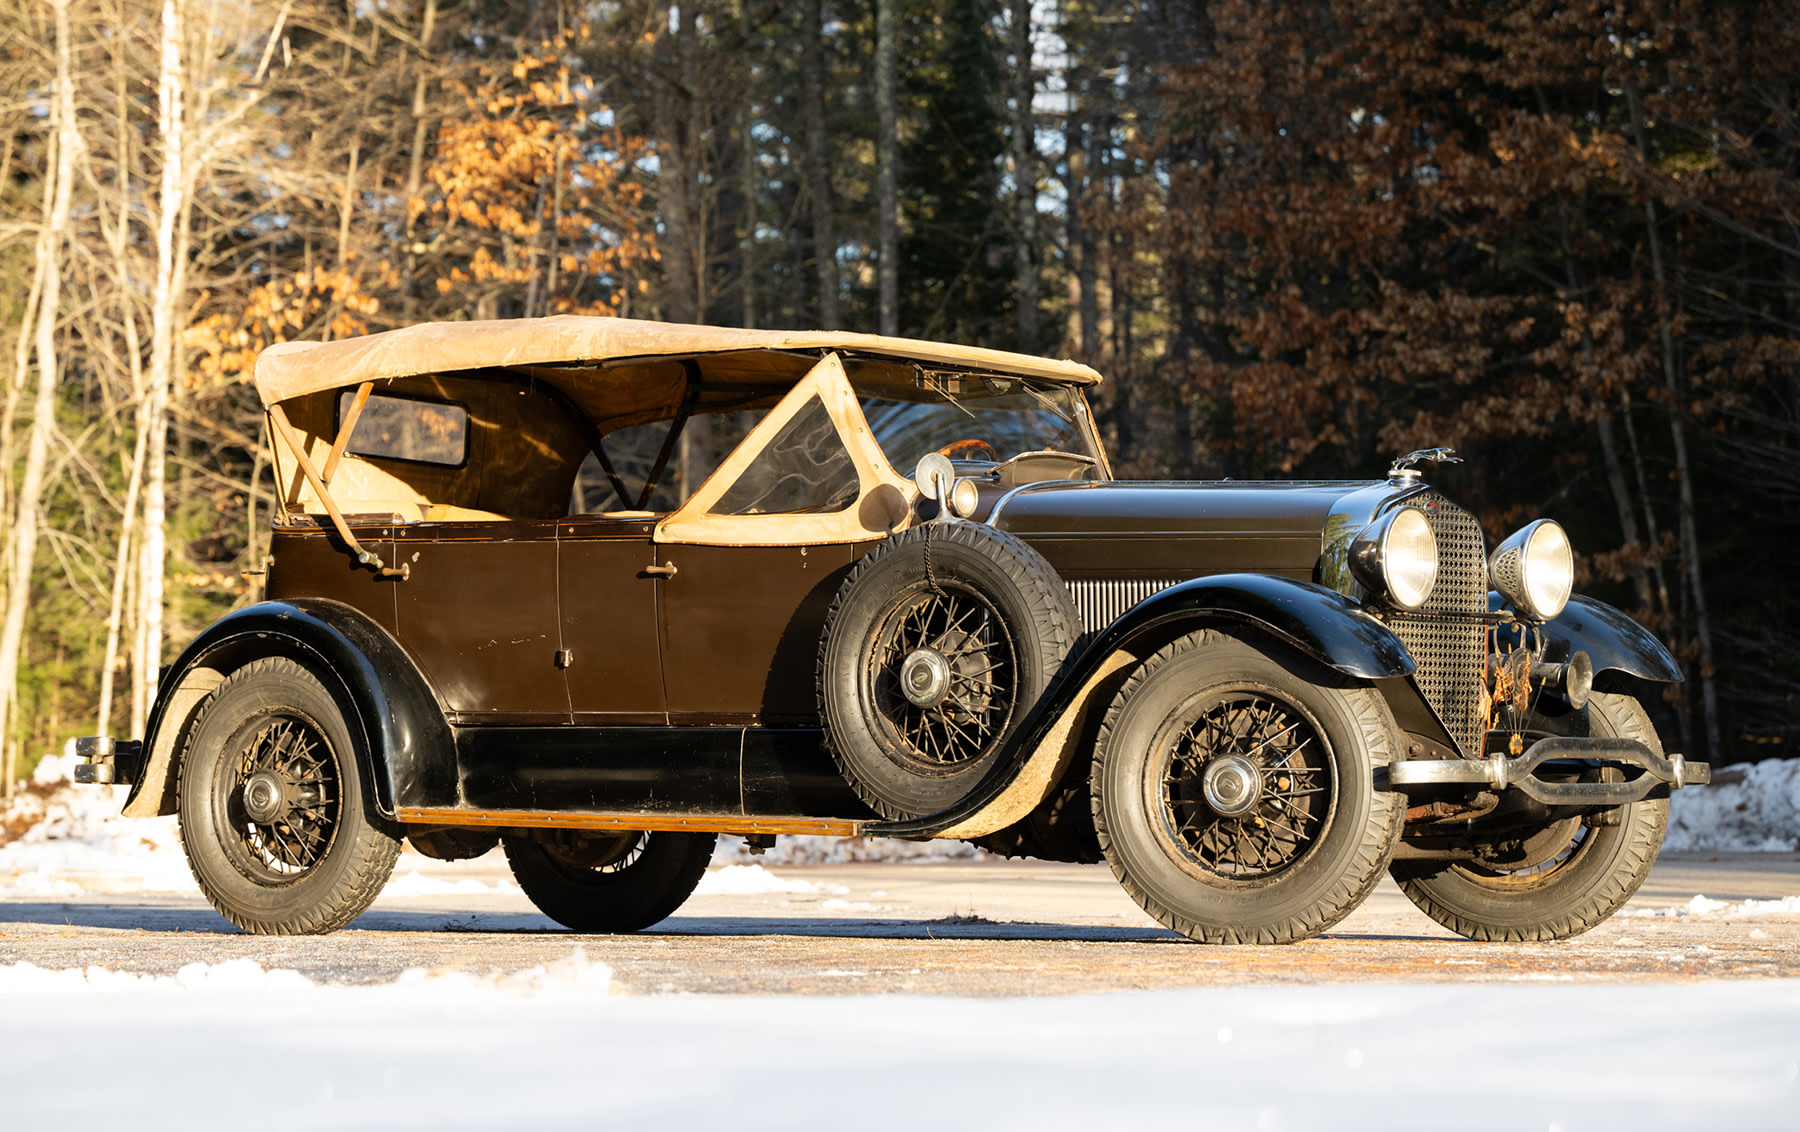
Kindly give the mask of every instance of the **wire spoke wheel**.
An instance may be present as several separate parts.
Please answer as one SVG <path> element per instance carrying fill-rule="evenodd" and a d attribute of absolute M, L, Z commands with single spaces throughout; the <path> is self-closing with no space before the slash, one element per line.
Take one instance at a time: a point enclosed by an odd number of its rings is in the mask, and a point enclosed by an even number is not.
<path fill-rule="evenodd" d="M 1116 693 L 1097 738 L 1090 783 L 1096 836 L 1110 866 L 1128 894 L 1159 922 L 1193 939 L 1213 943 L 1282 943 L 1308 938 L 1342 919 L 1370 893 L 1392 858 L 1404 825 L 1403 796 L 1376 787 L 1377 771 L 1400 747 L 1399 731 L 1381 695 L 1268 641 L 1245 641 L 1209 628 L 1178 638 L 1145 660 Z"/>
<path fill-rule="evenodd" d="M 400 848 L 400 838 L 373 819 L 370 793 L 355 739 L 341 708 L 314 673 L 285 656 L 253 660 L 230 674 L 200 707 L 181 751 L 177 803 L 183 846 L 197 882 L 212 906 L 238 927 L 256 934 L 316 934 L 343 928 L 370 905 L 390 875 Z"/>
<path fill-rule="evenodd" d="M 340 825 L 343 796 L 340 765 L 333 749 L 318 725 L 298 712 L 279 712 L 246 722 L 227 749 L 236 751 L 231 773 L 218 776 L 214 782 L 230 833 L 224 845 L 234 865 L 250 878 L 264 884 L 283 884 L 306 874 L 326 857 Z"/>
<path fill-rule="evenodd" d="M 650 927 L 673 913 L 697 887 L 717 841 L 714 833 L 620 831 L 616 833 L 579 830 L 538 830 L 509 833 L 501 839 L 510 868 L 524 893 L 545 915 L 578 932 L 631 932 Z"/>
<path fill-rule="evenodd" d="M 1656 861 L 1668 820 L 1669 800 L 1653 797 L 1598 812 L 1556 813 L 1534 825 L 1493 828 L 1476 823 L 1458 845 L 1470 859 L 1444 861 L 1423 859 L 1397 861 L 1391 870 L 1402 891 L 1425 914 L 1456 933 L 1483 941 L 1523 941 L 1563 939 L 1585 932 L 1614 914 L 1637 891 Z M 1632 696 L 1595 692 L 1587 706 L 1593 735 L 1637 740 L 1660 754 L 1663 747 L 1645 710 Z M 1594 781 L 1603 770 L 1589 770 L 1582 777 Z"/>
<path fill-rule="evenodd" d="M 1004 621 L 989 601 L 971 587 L 945 582 L 934 588 L 916 586 L 893 603 L 875 634 L 862 672 L 869 703 L 893 755 L 921 775 L 953 773 L 990 751 L 1012 722 L 1016 706 L 1017 650 Z"/>
<path fill-rule="evenodd" d="M 1312 722 L 1295 707 L 1264 693 L 1245 691 L 1216 696 L 1193 718 L 1178 714 L 1163 745 L 1160 766 L 1151 783 L 1158 792 L 1164 835 L 1180 855 L 1209 882 L 1224 885 L 1256 885 L 1265 883 L 1303 858 L 1317 841 L 1329 820 L 1335 792 L 1332 765 L 1326 746 Z"/>

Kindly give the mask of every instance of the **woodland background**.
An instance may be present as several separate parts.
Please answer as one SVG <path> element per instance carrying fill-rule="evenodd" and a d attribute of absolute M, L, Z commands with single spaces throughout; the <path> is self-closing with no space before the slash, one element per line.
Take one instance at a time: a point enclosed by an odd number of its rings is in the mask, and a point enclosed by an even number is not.
<path fill-rule="evenodd" d="M 140 734 L 157 667 L 209 620 L 253 599 L 272 487 L 262 420 L 244 380 L 257 350 L 273 341 L 341 337 L 427 320 L 594 313 L 761 327 L 845 327 L 1078 357 L 1109 376 L 1095 403 L 1121 475 L 1165 477 L 1377 476 L 1396 453 L 1443 443 L 1467 458 L 1431 477 L 1477 511 L 1491 540 L 1542 514 L 1564 522 L 1580 551 L 1580 586 L 1626 608 L 1670 644 L 1692 677 L 1658 709 L 1680 749 L 1726 761 L 1789 753 L 1800 736 L 1800 633 L 1793 564 L 1800 537 L 1800 9 L 1789 0 L 1626 3 L 1164 0 L 541 0 L 0 0 L 0 497 L 5 587 L 0 656 L 6 782 L 72 733 Z"/>

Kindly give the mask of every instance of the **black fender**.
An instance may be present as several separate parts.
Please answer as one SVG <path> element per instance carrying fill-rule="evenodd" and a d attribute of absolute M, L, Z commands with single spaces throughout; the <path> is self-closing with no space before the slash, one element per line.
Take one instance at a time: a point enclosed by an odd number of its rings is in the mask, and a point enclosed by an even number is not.
<path fill-rule="evenodd" d="M 452 807 L 458 800 L 455 742 L 438 698 L 405 650 L 378 624 L 351 606 L 323 598 L 262 602 L 227 615 L 204 630 L 163 675 L 146 727 L 144 768 L 125 806 L 130 814 L 141 793 L 152 791 L 139 813 L 172 813 L 176 749 L 203 695 L 218 683 L 219 677 L 257 659 L 284 655 L 307 667 L 326 685 L 359 742 L 359 754 L 380 815 L 392 820 L 397 807 Z M 182 696 L 178 690 L 197 685 L 202 694 Z"/>
<path fill-rule="evenodd" d="M 1541 626 L 1545 661 L 1563 663 L 1576 651 L 1586 651 L 1592 662 L 1597 685 L 1602 691 L 1619 689 L 1618 675 L 1655 683 L 1677 683 L 1684 679 L 1681 667 L 1659 640 L 1623 611 L 1582 595 L 1573 595 L 1561 615 Z M 1501 636 L 1503 642 L 1517 648 L 1521 642 L 1519 629 L 1512 628 Z M 1505 608 L 1504 600 L 1496 593 L 1489 593 L 1490 609 Z M 1615 675 L 1611 681 L 1601 678 L 1607 673 Z"/>
<path fill-rule="evenodd" d="M 1167 628 L 1242 625 L 1258 628 L 1327 666 L 1351 676 L 1369 680 L 1411 676 L 1417 666 L 1401 639 L 1388 627 L 1343 594 L 1309 582 L 1262 574 L 1223 574 L 1192 580 L 1164 589 L 1131 609 L 1073 656 L 985 778 L 956 805 L 940 813 L 903 821 L 870 823 L 866 832 L 886 836 L 927 837 L 963 824 L 1004 794 L 1084 689 L 1110 658 L 1145 636 Z"/>

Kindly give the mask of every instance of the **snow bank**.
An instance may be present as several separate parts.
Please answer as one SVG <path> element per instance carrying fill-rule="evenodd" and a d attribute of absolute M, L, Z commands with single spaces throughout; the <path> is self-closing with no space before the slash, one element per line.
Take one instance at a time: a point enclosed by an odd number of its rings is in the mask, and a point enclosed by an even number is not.
<path fill-rule="evenodd" d="M 760 865 L 727 865 L 710 869 L 703 876 L 695 891 L 695 895 L 742 895 L 788 893 L 795 894 L 829 893 L 840 895 L 848 893 L 849 889 L 838 885 L 821 885 L 802 880 L 779 877 Z"/>
<path fill-rule="evenodd" d="M 1616 914 L 1624 917 L 1677 919 L 1703 918 L 1726 919 L 1800 915 L 1800 896 L 1791 896 L 1770 900 L 1749 899 L 1739 902 L 1717 901 L 1697 893 L 1687 904 L 1669 908 L 1645 909 L 1625 909 Z"/>
<path fill-rule="evenodd" d="M 1800 1101 L 1800 980 L 1590 985 L 1349 985 L 1210 988 L 1053 998 L 961 999 L 833 995 L 767 997 L 614 995 L 605 967 L 575 957 L 501 978 L 423 970 L 379 986 L 314 985 L 294 973 L 230 963 L 157 977 L 0 968 L 0 1084 L 9 1132 L 119 1126 L 138 1132 L 182 1131 L 244 1117 L 273 1128 L 442 1129 L 600 1127 L 911 1130 L 924 1125 L 1021 1130 L 1183 1127 L 1268 1132 L 1308 1130 L 1565 1129 L 1788 1128 Z M 1572 1056 L 1555 1020 L 1580 1019 L 1579 1047 L 1620 1056 Z M 1445 1049 L 1479 1049 L 1480 1070 L 1443 1071 Z M 277 1066 L 273 1088 L 251 1070 Z"/>
<path fill-rule="evenodd" d="M 840 864 L 873 861 L 927 863 L 997 861 L 1001 858 L 966 842 L 941 840 L 909 841 L 887 838 L 784 835 L 778 837 L 776 845 L 760 855 L 751 854 L 744 838 L 733 835 L 722 835 L 712 860 L 714 864 L 761 862 L 776 865 L 801 865 Z"/>
<path fill-rule="evenodd" d="M 1672 794 L 1669 827 L 1664 846 L 1668 850 L 1765 851 L 1800 851 L 1800 757 L 1716 768 L 1714 785 L 1677 791 Z"/>
<path fill-rule="evenodd" d="M 196 894 L 198 890 L 180 847 L 175 817 L 135 819 L 119 815 L 129 787 L 74 786 L 72 769 L 82 761 L 71 752 L 42 758 L 27 789 L 0 807 L 0 829 L 18 832 L 0 846 L 0 895 L 18 898 L 67 897 L 86 891 Z"/>

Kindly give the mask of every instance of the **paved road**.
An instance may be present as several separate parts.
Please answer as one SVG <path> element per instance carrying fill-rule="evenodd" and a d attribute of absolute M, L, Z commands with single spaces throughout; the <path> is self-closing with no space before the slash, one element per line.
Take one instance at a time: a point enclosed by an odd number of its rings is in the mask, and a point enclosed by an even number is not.
<path fill-rule="evenodd" d="M 1164 987 L 1333 982 L 1656 981 L 1800 976 L 1800 913 L 1759 916 L 1741 902 L 1800 896 L 1800 854 L 1667 855 L 1622 914 L 1577 940 L 1545 945 L 1481 945 L 1455 938 L 1417 912 L 1388 881 L 1351 917 L 1320 938 L 1289 947 L 1196 946 L 1156 926 L 1123 895 L 1106 868 L 1029 862 L 772 867 L 777 878 L 810 886 L 804 891 L 698 895 L 655 931 L 620 937 L 570 935 L 537 913 L 511 886 L 497 856 L 448 867 L 408 854 L 399 871 L 417 870 L 426 881 L 413 889 L 485 888 L 477 894 L 386 895 L 352 927 L 329 937 L 273 939 L 240 935 L 195 896 L 99 895 L 50 900 L 0 898 L 0 964 L 27 961 L 46 968 L 103 967 L 166 974 L 186 964 L 242 958 L 299 971 L 320 982 L 386 982 L 408 967 L 512 972 L 567 956 L 577 947 L 615 969 L 615 984 L 632 993 L 913 993 L 967 995 L 1054 994 Z M 1677 915 L 1699 894 L 1727 907 Z"/>

